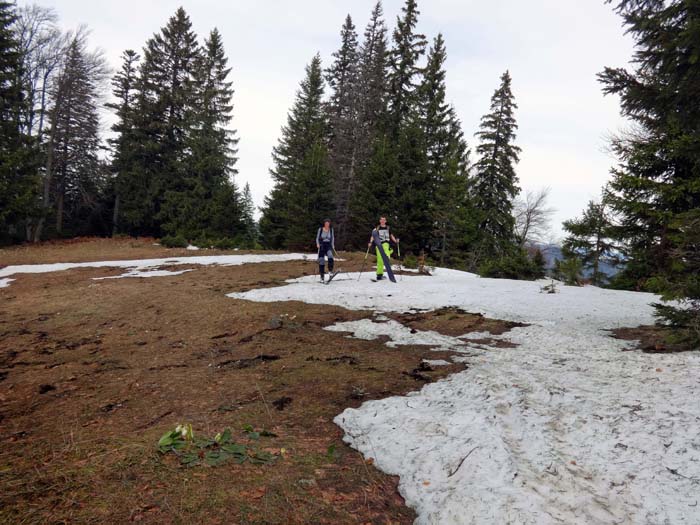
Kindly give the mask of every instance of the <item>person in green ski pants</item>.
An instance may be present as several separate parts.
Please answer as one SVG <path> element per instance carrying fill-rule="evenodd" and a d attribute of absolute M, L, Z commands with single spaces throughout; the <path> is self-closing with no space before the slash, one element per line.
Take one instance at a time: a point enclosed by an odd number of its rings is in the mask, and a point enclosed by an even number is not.
<path fill-rule="evenodd" d="M 379 225 L 375 228 L 377 231 L 381 240 L 381 247 L 376 246 L 377 268 L 376 272 L 378 281 L 383 279 L 384 267 L 384 262 L 379 250 L 382 249 L 389 259 L 393 251 L 390 245 L 390 241 L 397 243 L 400 241 L 392 235 L 385 216 L 380 217 Z M 367 247 L 371 247 L 373 240 L 371 237 Z"/>

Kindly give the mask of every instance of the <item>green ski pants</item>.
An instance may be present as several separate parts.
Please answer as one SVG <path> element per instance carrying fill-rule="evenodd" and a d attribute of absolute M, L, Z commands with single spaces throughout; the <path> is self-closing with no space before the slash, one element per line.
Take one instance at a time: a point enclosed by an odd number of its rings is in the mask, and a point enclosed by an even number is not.
<path fill-rule="evenodd" d="M 377 275 L 383 275 L 384 271 L 384 262 L 380 252 L 380 248 L 376 246 L 377 267 L 376 271 Z M 391 248 L 389 243 L 382 243 L 381 248 L 390 260 L 391 255 L 393 251 Z"/>

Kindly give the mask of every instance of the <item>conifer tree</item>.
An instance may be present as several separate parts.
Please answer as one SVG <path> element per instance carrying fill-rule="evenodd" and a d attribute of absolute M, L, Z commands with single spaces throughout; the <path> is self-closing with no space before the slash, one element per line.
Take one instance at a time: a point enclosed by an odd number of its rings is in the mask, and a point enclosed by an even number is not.
<path fill-rule="evenodd" d="M 511 75 L 507 72 L 501 76 L 501 84 L 492 97 L 490 113 L 481 118 L 480 131 L 475 135 L 481 140 L 476 150 L 479 156 L 470 185 L 474 209 L 480 213 L 479 224 L 480 233 L 475 255 L 477 260 L 500 257 L 509 253 L 515 244 L 514 223 L 512 212 L 513 200 L 520 191 L 514 165 L 519 161 L 520 148 L 514 144 L 517 126 L 513 111 L 517 109 L 511 89 Z"/>
<path fill-rule="evenodd" d="M 365 30 L 363 40 L 359 52 L 359 71 L 357 100 L 359 108 L 359 129 L 356 139 L 358 164 L 357 183 L 349 187 L 348 212 L 348 225 L 343 230 L 341 242 L 347 242 L 356 247 L 364 246 L 369 236 L 369 231 L 378 219 L 378 214 L 389 213 L 386 208 L 391 200 L 388 182 L 394 171 L 390 164 L 395 158 L 392 147 L 389 143 L 386 132 L 387 116 L 387 78 L 388 56 L 387 30 L 384 22 L 381 2 L 377 2 Z"/>
<path fill-rule="evenodd" d="M 50 208 L 54 218 L 53 226 L 58 235 L 63 234 L 66 225 L 70 234 L 84 233 L 82 224 L 88 217 L 105 214 L 101 198 L 107 183 L 104 167 L 99 160 L 100 140 L 99 108 L 101 87 L 106 74 L 106 65 L 101 55 L 89 53 L 86 46 L 86 34 L 78 33 L 72 40 L 52 94 L 53 103 L 49 111 L 49 124 L 45 184 L 46 210 Z"/>
<path fill-rule="evenodd" d="M 430 202 L 430 177 L 424 131 L 421 124 L 418 94 L 419 77 L 422 72 L 418 62 L 424 54 L 427 43 L 424 35 L 416 32 L 419 12 L 415 0 L 407 0 L 397 21 L 397 26 L 393 34 L 393 46 L 390 52 L 388 107 L 388 135 L 393 142 L 393 151 L 396 155 L 396 161 L 391 163 L 395 168 L 382 183 L 388 185 L 389 197 L 386 201 L 389 206 L 388 214 L 393 216 L 395 228 L 401 231 L 405 249 L 416 251 L 427 246 L 431 237 L 432 227 L 429 210 Z"/>
<path fill-rule="evenodd" d="M 125 178 L 128 187 L 123 188 L 121 202 L 124 213 L 125 228 L 129 231 L 159 236 L 162 232 L 162 218 L 168 219 L 167 215 L 161 217 L 161 210 L 167 191 L 183 191 L 186 168 L 187 145 L 186 139 L 192 126 L 190 108 L 195 95 L 192 74 L 195 70 L 201 52 L 190 20 L 184 9 L 179 8 L 162 30 L 147 41 L 140 66 L 136 109 L 138 117 L 137 130 L 139 138 L 138 150 L 134 152 L 138 162 L 131 166 Z"/>
<path fill-rule="evenodd" d="M 333 54 L 335 60 L 326 73 L 326 79 L 331 90 L 328 106 L 329 126 L 329 158 L 334 180 L 334 198 L 336 226 L 335 231 L 341 247 L 346 241 L 345 231 L 348 227 L 350 198 L 356 186 L 357 174 L 361 161 L 361 152 L 358 140 L 361 135 L 358 49 L 356 30 L 349 14 L 341 30 L 341 48 Z"/>
<path fill-rule="evenodd" d="M 397 19 L 397 26 L 393 34 L 393 47 L 389 54 L 390 67 L 389 78 L 389 92 L 388 96 L 391 131 L 394 137 L 398 137 L 401 126 L 409 117 L 415 106 L 416 78 L 421 72 L 418 62 L 424 54 L 427 43 L 424 35 L 416 32 L 419 13 L 416 0 L 406 0 L 402 13 Z"/>
<path fill-rule="evenodd" d="M 136 128 L 138 119 L 136 111 L 136 93 L 138 78 L 137 64 L 141 57 L 135 51 L 128 49 L 122 55 L 122 66 L 112 80 L 113 94 L 115 101 L 105 105 L 114 111 L 118 121 L 111 128 L 117 135 L 109 141 L 113 149 L 111 169 L 114 177 L 114 191 L 115 195 L 112 222 L 112 235 L 116 234 L 119 229 L 120 208 L 123 193 L 132 185 L 126 181 L 126 177 L 134 174 L 132 167 L 137 161 L 133 154 L 138 150 L 138 133 Z M 127 199 L 129 203 L 134 199 Z"/>
<path fill-rule="evenodd" d="M 243 238 L 246 244 L 251 248 L 255 248 L 258 241 L 258 236 L 257 225 L 254 218 L 255 212 L 255 207 L 249 183 L 246 183 L 244 189 L 242 197 L 242 210 Z"/>
<path fill-rule="evenodd" d="M 470 152 L 458 119 L 454 113 L 454 109 L 450 108 L 447 133 L 447 144 L 444 155 L 441 159 L 442 169 L 437 180 L 432 200 L 431 213 L 434 224 L 433 232 L 435 248 L 439 253 L 441 265 L 449 258 L 450 262 L 456 262 L 461 255 L 468 250 L 476 235 L 476 226 L 469 193 Z"/>
<path fill-rule="evenodd" d="M 618 250 L 612 239 L 614 228 L 605 203 L 590 201 L 581 218 L 563 222 L 564 229 L 568 234 L 562 245 L 562 251 L 565 258 L 576 258 L 580 260 L 582 269 L 590 272 L 590 278 L 592 283 L 597 286 L 607 283 L 608 277 L 601 269 L 602 263 L 617 264 Z"/>
<path fill-rule="evenodd" d="M 179 235 L 189 240 L 234 238 L 242 228 L 240 196 L 234 184 L 237 139 L 230 129 L 233 89 L 228 77 L 230 72 L 220 33 L 215 28 L 205 41 L 204 48 L 196 59 L 193 73 L 190 80 L 192 97 L 186 109 L 187 134 L 185 141 L 186 154 L 182 160 L 184 167 L 182 185 L 167 192 L 161 215 L 163 230 L 172 235 Z"/>
<path fill-rule="evenodd" d="M 323 104 L 324 85 L 320 57 L 318 53 L 306 68 L 306 77 L 302 81 L 278 144 L 273 151 L 274 168 L 270 171 L 275 185 L 270 195 L 266 197 L 260 224 L 262 243 L 267 247 L 299 249 L 312 247 L 313 237 L 320 221 L 332 212 L 332 181 L 328 163 L 327 140 L 327 124 Z"/>
<path fill-rule="evenodd" d="M 600 76 L 606 94 L 614 94 L 620 97 L 623 115 L 636 124 L 639 132 L 620 137 L 613 141 L 613 148 L 620 160 L 620 165 L 614 170 L 609 199 L 613 210 L 620 218 L 620 237 L 625 242 L 628 259 L 624 273 L 629 282 L 648 290 L 662 291 L 667 298 L 697 301 L 700 297 L 696 280 L 688 271 L 687 260 L 678 255 L 688 251 L 691 217 L 700 207 L 700 107 L 697 100 L 700 89 L 700 12 L 696 3 L 682 0 L 658 1 L 620 0 L 615 2 L 617 13 L 621 15 L 628 32 L 635 39 L 634 70 L 606 68 Z M 673 316 L 674 306 L 659 309 L 664 316 Z M 696 319 L 700 319 L 700 307 L 695 312 Z"/>
<path fill-rule="evenodd" d="M 19 80 L 22 76 L 22 63 L 19 47 L 13 27 L 15 20 L 14 4 L 0 1 L 0 241 L 21 237 L 23 233 L 19 229 L 21 222 L 34 213 L 38 181 L 35 173 L 38 155 L 32 139 L 21 132 L 21 114 L 26 111 L 23 87 Z"/>
<path fill-rule="evenodd" d="M 432 248 L 440 252 L 441 262 L 444 262 L 447 250 L 456 251 L 464 249 L 466 240 L 470 235 L 467 230 L 469 224 L 468 217 L 469 207 L 468 188 L 469 150 L 454 109 L 446 103 L 446 76 L 444 65 L 447 56 L 443 37 L 439 33 L 428 53 L 428 59 L 422 82 L 418 89 L 418 103 L 420 120 L 424 136 L 428 168 L 428 182 L 423 190 L 429 216 L 432 221 L 434 239 Z"/>

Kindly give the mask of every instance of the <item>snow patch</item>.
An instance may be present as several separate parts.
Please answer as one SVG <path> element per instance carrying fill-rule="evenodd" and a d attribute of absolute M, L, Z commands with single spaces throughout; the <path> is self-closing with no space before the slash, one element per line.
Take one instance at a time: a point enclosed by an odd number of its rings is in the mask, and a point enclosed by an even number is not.
<path fill-rule="evenodd" d="M 198 251 L 201 249 L 198 247 L 190 244 L 186 248 L 186 249 L 192 251 Z"/>
<path fill-rule="evenodd" d="M 2 278 L 1 280 L 0 278 L 0 288 L 4 288 L 9 286 L 10 282 L 14 281 L 15 279 L 6 278 Z"/>
<path fill-rule="evenodd" d="M 449 366 L 451 363 L 445 360 L 434 360 L 424 359 L 423 362 L 430 366 L 434 367 Z"/>
<path fill-rule="evenodd" d="M 385 344 L 390 347 L 395 347 L 401 345 L 428 345 L 434 350 L 447 350 L 458 351 L 465 347 L 465 343 L 457 338 L 444 335 L 431 331 L 413 330 L 393 320 L 379 322 L 369 319 L 364 319 L 356 321 L 336 323 L 323 329 L 336 332 L 350 332 L 352 337 L 367 340 L 374 340 L 383 335 L 391 339 Z"/>
<path fill-rule="evenodd" d="M 136 269 L 128 271 L 123 274 L 116 276 L 101 277 L 91 278 L 94 280 L 120 279 L 123 278 L 147 278 L 152 277 L 175 276 L 194 271 L 190 269 L 176 271 L 162 270 L 138 270 Z"/>
<path fill-rule="evenodd" d="M 334 420 L 346 433 L 345 440 L 386 472 L 400 476 L 400 491 L 418 514 L 416 524 L 526 523 L 530 524 L 649 523 L 700 523 L 700 354 L 649 355 L 638 352 L 621 352 L 630 343 L 610 338 L 608 329 L 654 323 L 652 303 L 660 299 L 653 294 L 561 286 L 556 294 L 541 294 L 540 288 L 551 281 L 532 282 L 487 279 L 455 270 L 437 269 L 434 276 L 405 276 L 402 283 L 370 283 L 367 276 L 334 282 L 332 292 L 324 287 L 309 286 L 314 277 L 291 280 L 287 286 L 235 294 L 230 297 L 260 301 L 299 301 L 381 312 L 401 312 L 456 307 L 498 319 L 528 323 L 500 336 L 469 334 L 459 339 L 463 345 L 474 339 L 499 339 L 519 344 L 519 348 L 457 355 L 454 361 L 469 360 L 470 368 L 406 396 L 366 402 L 357 409 L 347 409 Z M 367 320 L 328 327 L 367 338 L 389 335 L 391 344 L 417 344 L 411 336 L 430 345 L 448 344 L 460 349 L 452 338 L 414 333 L 394 321 L 375 323 Z"/>
<path fill-rule="evenodd" d="M 237 255 L 201 256 L 132 260 L 102 261 L 78 263 L 62 263 L 10 266 L 0 269 L 0 279 L 18 274 L 30 274 L 47 273 L 80 268 L 123 268 L 131 270 L 123 277 L 140 276 L 145 275 L 127 275 L 151 270 L 162 266 L 185 265 L 194 265 L 205 266 L 210 265 L 233 266 L 251 263 L 282 262 L 296 260 L 304 260 L 309 259 L 307 255 L 296 253 L 291 254 Z M 174 273 L 170 272 L 161 275 L 171 275 Z M 154 272 L 147 276 L 157 276 Z"/>

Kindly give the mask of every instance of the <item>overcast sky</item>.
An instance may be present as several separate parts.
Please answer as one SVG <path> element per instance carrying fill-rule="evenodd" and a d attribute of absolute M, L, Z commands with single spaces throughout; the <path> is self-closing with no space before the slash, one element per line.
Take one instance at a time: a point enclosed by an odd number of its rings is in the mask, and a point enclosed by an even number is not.
<path fill-rule="evenodd" d="M 523 151 L 517 170 L 523 189 L 551 188 L 551 205 L 555 208 L 554 229 L 559 234 L 561 221 L 579 214 L 589 199 L 597 197 L 614 161 L 606 150 L 606 136 L 625 125 L 619 116 L 618 99 L 603 96 L 595 75 L 606 66 L 625 66 L 633 49 L 611 7 L 600 0 L 419 0 L 420 16 L 418 29 L 431 39 L 442 31 L 448 50 L 447 71 L 448 99 L 455 105 L 472 148 L 480 117 L 488 110 L 490 98 L 499 81 L 499 76 L 508 68 L 512 75 L 519 127 L 517 143 Z M 203 38 L 214 26 L 221 31 L 233 71 L 231 76 L 236 90 L 234 120 L 240 139 L 238 185 L 249 181 L 258 206 L 271 187 L 269 172 L 272 151 L 306 65 L 318 50 L 327 65 L 339 42 L 339 29 L 349 11 L 361 35 L 375 0 L 180 0 L 40 0 L 36 3 L 55 8 L 65 29 L 85 24 L 92 30 L 91 45 L 102 49 L 114 70 L 120 65 L 120 53 L 129 47 L 140 51 L 148 37 L 161 28 L 180 5 L 186 9 L 198 34 Z M 392 29 L 404 0 L 384 0 L 386 24 Z"/>

